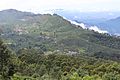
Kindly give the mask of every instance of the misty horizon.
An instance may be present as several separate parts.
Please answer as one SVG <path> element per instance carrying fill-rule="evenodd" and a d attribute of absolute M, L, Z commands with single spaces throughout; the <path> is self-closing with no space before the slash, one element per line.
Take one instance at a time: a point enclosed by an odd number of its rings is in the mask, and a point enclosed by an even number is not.
<path fill-rule="evenodd" d="M 51 13 L 49 12 L 56 10 L 54 11 L 58 10 L 56 11 L 63 10 L 73 11 L 88 12 L 118 12 L 120 11 L 119 6 L 120 8 L 120 1 L 118 0 L 83 0 L 85 1 L 81 0 L 49 0 L 51 1 L 46 0 L 42 1 L 44 0 L 28 0 L 30 1 L 26 0 L 27 1 L 21 0 L 13 0 L 7 1 L 9 0 L 3 0 L 5 1 L 1 1 L 0 6 L 0 12 L 1 10 L 10 9 L 16 9 L 22 11 L 32 12 L 37 13 L 43 13 L 47 12 Z"/>

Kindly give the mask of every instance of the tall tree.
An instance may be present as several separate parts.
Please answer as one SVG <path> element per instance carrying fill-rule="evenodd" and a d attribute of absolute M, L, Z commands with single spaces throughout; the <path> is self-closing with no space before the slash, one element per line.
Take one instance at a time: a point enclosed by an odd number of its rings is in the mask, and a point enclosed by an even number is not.
<path fill-rule="evenodd" d="M 3 41 L 0 40 L 0 75 L 5 76 L 6 76 L 7 68 L 7 67 L 10 62 L 10 54 L 11 52 L 3 42 Z"/>

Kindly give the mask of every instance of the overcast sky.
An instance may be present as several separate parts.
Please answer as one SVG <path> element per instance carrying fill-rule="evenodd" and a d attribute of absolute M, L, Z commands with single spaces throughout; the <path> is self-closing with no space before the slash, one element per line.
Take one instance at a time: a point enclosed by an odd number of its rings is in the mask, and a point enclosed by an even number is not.
<path fill-rule="evenodd" d="M 0 3 L 0 10 L 9 9 L 16 9 L 24 11 L 39 12 L 39 13 L 42 12 L 54 9 L 58 9 L 73 10 L 78 10 L 82 12 L 97 11 L 120 11 L 120 0 L 1 0 Z"/>

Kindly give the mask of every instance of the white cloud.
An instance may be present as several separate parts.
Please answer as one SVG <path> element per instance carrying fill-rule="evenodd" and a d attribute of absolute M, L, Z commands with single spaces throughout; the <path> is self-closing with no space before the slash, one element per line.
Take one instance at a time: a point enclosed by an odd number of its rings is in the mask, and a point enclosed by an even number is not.
<path fill-rule="evenodd" d="M 97 26 L 92 26 L 88 29 L 93 30 L 100 33 L 108 33 L 108 31 L 99 29 Z"/>
<path fill-rule="evenodd" d="M 83 23 L 78 23 L 74 21 L 70 20 L 67 20 L 71 22 L 71 24 L 74 24 L 79 26 L 83 28 L 83 29 L 87 29 L 86 25 Z"/>
<path fill-rule="evenodd" d="M 67 20 L 72 24 L 78 25 L 79 26 L 84 29 L 94 30 L 95 32 L 102 33 L 110 33 L 108 31 L 99 29 L 97 26 L 87 26 L 86 24 L 82 23 L 78 23 L 74 21 L 68 19 L 64 17 L 63 18 Z"/>
<path fill-rule="evenodd" d="M 113 35 L 120 36 L 120 34 L 118 33 L 116 33 Z"/>

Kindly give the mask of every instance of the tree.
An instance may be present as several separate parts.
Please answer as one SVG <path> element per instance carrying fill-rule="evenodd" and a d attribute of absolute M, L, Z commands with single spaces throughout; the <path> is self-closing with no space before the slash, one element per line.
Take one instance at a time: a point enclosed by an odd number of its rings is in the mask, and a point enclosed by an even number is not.
<path fill-rule="evenodd" d="M 6 77 L 8 75 L 6 74 L 8 69 L 7 66 L 9 65 L 10 61 L 10 56 L 11 58 L 10 54 L 11 52 L 4 43 L 0 40 L 0 75 L 3 75 L 1 76 Z"/>

